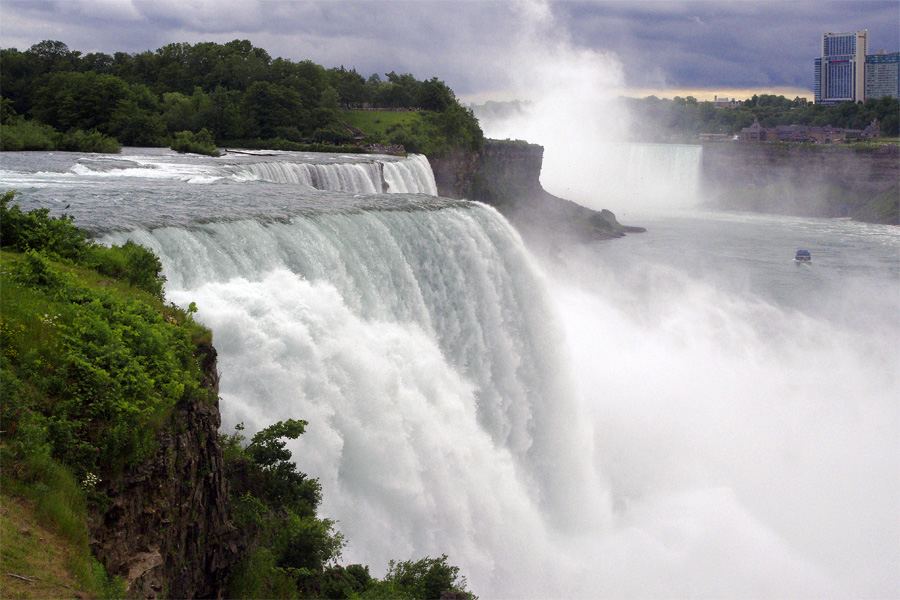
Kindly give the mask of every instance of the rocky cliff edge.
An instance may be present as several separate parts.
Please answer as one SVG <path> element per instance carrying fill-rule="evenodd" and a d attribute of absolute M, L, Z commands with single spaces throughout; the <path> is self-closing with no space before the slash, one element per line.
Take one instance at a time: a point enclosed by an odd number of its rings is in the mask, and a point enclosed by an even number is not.
<path fill-rule="evenodd" d="M 519 141 L 486 140 L 481 152 L 460 152 L 447 157 L 429 158 L 440 196 L 480 201 L 495 207 L 526 237 L 538 236 L 542 238 L 556 240 L 565 238 L 580 241 L 588 241 L 616 238 L 630 232 L 643 232 L 644 228 L 624 226 L 618 223 L 614 214 L 608 210 L 596 211 L 550 194 L 539 184 L 544 150 L 542 146 Z"/>

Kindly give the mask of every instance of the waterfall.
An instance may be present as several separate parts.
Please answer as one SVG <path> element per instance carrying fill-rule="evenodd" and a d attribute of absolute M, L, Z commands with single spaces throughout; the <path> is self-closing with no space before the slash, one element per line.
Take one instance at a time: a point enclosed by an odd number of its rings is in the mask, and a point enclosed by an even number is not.
<path fill-rule="evenodd" d="M 604 197 L 620 201 L 624 199 L 633 206 L 680 208 L 696 205 L 698 198 L 702 146 L 693 145 L 634 143 L 621 144 L 609 144 L 603 153 L 600 168 L 609 184 L 604 191 Z"/>
<path fill-rule="evenodd" d="M 259 181 L 283 184 L 306 186 L 315 190 L 364 194 L 396 193 L 437 195 L 435 180 L 429 162 L 424 155 L 412 154 L 406 157 L 379 155 L 333 155 L 317 153 L 243 151 L 229 153 L 220 158 L 174 156 L 170 153 L 165 154 L 142 151 L 146 153 L 124 157 L 82 157 L 71 168 L 71 173 L 86 180 L 128 178 L 161 181 L 175 181 L 193 184 L 212 184 L 224 181 L 238 182 Z"/>
<path fill-rule="evenodd" d="M 277 183 L 302 184 L 319 190 L 369 194 L 386 192 L 391 193 L 417 193 L 437 195 L 435 180 L 427 159 L 422 155 L 411 155 L 404 159 L 389 159 L 385 157 L 364 162 L 333 162 L 329 163 L 307 162 L 299 158 L 286 159 L 282 157 L 276 161 L 262 161 L 241 165 L 240 171 L 246 172 L 258 179 Z"/>
<path fill-rule="evenodd" d="M 333 164 L 316 164 L 300 162 L 274 161 L 247 164 L 241 168 L 261 180 L 279 183 L 302 184 L 319 190 L 340 191 L 355 193 L 381 193 L 381 163 Z"/>
<path fill-rule="evenodd" d="M 433 210 L 369 211 L 352 214 L 326 214 L 266 225 L 253 221 L 208 224 L 190 229 L 169 228 L 108 235 L 106 243 L 121 243 L 127 237 L 154 250 L 163 261 L 168 298 L 180 305 L 197 302 L 199 319 L 213 330 L 221 374 L 221 407 L 225 429 L 243 421 L 249 434 L 280 419 L 301 418 L 309 421 L 308 433 L 292 448 L 300 468 L 321 480 L 324 491 L 323 510 L 351 540 L 347 558 L 382 570 L 390 558 L 447 554 L 464 558 L 469 581 L 483 590 L 505 589 L 514 578 L 508 571 L 529 563 L 539 569 L 555 532 L 589 531 L 600 526 L 609 516 L 608 502 L 594 480 L 590 434 L 573 390 L 560 328 L 551 309 L 542 277 L 532 264 L 517 234 L 492 208 L 477 204 Z M 517 558 L 497 564 L 497 556 Z"/>
<path fill-rule="evenodd" d="M 4 152 L 4 180 L 35 208 L 66 209 L 109 244 L 132 239 L 154 250 L 163 261 L 167 298 L 183 307 L 195 302 L 219 352 L 223 432 L 243 421 L 249 434 L 286 417 L 308 420 L 307 433 L 289 445 L 299 468 L 323 483 L 322 516 L 334 519 L 349 541 L 342 564 L 363 563 L 380 576 L 390 561 L 447 555 L 481 598 L 690 597 L 896 597 L 898 549 L 897 402 L 896 231 L 863 224 L 671 212 L 648 224 L 647 236 L 629 236 L 612 244 L 569 246 L 545 275 L 537 268 L 515 231 L 490 207 L 423 194 L 433 178 L 424 158 L 267 153 L 208 157 L 175 155 L 166 150 L 131 149 L 116 157 Z M 665 182 L 674 197 L 696 185 L 700 147 L 600 146 L 581 158 L 595 162 L 607 154 L 603 167 L 586 171 L 595 181 L 569 180 L 598 196 L 607 190 L 649 194 L 648 178 Z M 380 174 L 373 193 L 326 191 L 286 180 L 291 165 L 264 181 L 245 166 L 276 161 L 338 166 L 338 170 Z M 784 265 L 797 239 L 816 249 L 813 270 Z M 798 297 L 802 310 L 780 299 L 789 291 Z"/>
<path fill-rule="evenodd" d="M 387 192 L 398 193 L 423 193 L 437 196 L 437 189 L 433 173 L 427 158 L 423 155 L 411 155 L 407 161 L 392 161 L 383 163 L 385 180 L 388 185 Z"/>
<path fill-rule="evenodd" d="M 542 185 L 550 192 L 597 210 L 605 208 L 613 210 L 618 216 L 627 215 L 633 210 L 650 209 L 688 208 L 699 204 L 701 159 L 703 149 L 700 145 L 599 142 L 593 142 L 588 152 L 572 157 L 571 153 L 554 154 L 546 153 L 541 178 Z"/>

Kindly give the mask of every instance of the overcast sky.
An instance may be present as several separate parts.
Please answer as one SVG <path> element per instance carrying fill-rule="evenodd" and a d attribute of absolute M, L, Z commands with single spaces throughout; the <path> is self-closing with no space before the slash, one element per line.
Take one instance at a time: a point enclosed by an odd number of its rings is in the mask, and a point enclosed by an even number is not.
<path fill-rule="evenodd" d="M 23 50 L 44 39 L 58 40 L 83 53 L 154 50 L 168 43 L 247 39 L 273 56 L 353 68 L 366 77 L 391 71 L 411 73 L 420 79 L 435 76 L 445 81 L 463 100 L 512 99 L 522 96 L 534 79 L 552 76 L 552 71 L 578 65 L 571 77 L 596 77 L 607 87 L 631 95 L 735 95 L 770 92 L 812 96 L 814 58 L 819 56 L 822 33 L 868 29 L 870 52 L 900 50 L 900 3 L 896 0 L 828 0 L 650 1 L 515 2 L 467 0 L 423 1 L 167 0 L 0 0 L 0 47 Z"/>

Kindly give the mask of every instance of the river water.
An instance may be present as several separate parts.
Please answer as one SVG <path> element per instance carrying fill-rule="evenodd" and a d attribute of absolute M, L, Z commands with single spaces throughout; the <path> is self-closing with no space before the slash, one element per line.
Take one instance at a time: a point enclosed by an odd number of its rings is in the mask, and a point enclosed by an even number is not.
<path fill-rule="evenodd" d="M 164 150 L 127 150 L 120 156 L 28 153 L 0 154 L 0 189 L 19 189 L 22 208 L 44 207 L 68 213 L 107 244 L 133 239 L 157 251 L 165 266 L 167 298 L 183 306 L 195 301 L 219 352 L 223 430 L 245 422 L 249 434 L 281 418 L 306 418 L 309 432 L 291 447 L 301 470 L 321 479 L 324 515 L 337 520 L 350 541 L 343 562 L 363 562 L 380 576 L 389 560 L 448 554 L 480 597 L 898 597 L 900 591 L 900 233 L 897 228 L 841 221 L 678 210 L 628 213 L 622 222 L 648 227 L 647 233 L 568 249 L 548 260 L 530 253 L 514 230 L 490 207 L 437 198 L 427 160 L 389 157 L 274 154 L 228 155 L 223 159 L 180 156 Z M 812 264 L 793 264 L 797 248 L 811 250 Z"/>

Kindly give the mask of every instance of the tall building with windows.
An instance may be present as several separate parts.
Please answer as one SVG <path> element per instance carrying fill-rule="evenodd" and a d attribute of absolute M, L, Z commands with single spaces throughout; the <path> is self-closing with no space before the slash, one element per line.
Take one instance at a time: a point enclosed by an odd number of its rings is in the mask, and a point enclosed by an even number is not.
<path fill-rule="evenodd" d="M 880 98 L 886 96 L 900 98 L 900 52 L 887 53 L 882 50 L 875 54 L 866 56 L 865 73 L 865 98 Z"/>
<path fill-rule="evenodd" d="M 847 101 L 861 101 L 865 99 L 865 65 L 868 48 L 867 37 L 867 30 L 861 30 L 854 33 L 827 33 L 823 35 L 821 58 L 816 60 L 815 102 L 829 104 Z"/>

